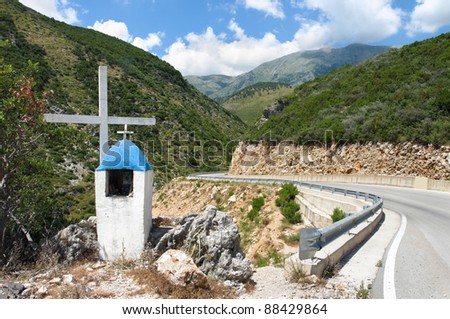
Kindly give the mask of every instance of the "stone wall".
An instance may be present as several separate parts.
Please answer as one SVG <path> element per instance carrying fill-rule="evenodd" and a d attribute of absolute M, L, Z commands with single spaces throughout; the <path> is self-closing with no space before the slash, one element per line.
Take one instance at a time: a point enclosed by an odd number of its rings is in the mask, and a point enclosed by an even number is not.
<path fill-rule="evenodd" d="M 401 144 L 379 143 L 333 145 L 329 147 L 322 145 L 297 146 L 291 143 L 281 143 L 275 146 L 268 146 L 261 144 L 253 144 L 241 142 L 234 152 L 229 171 L 232 175 L 343 175 L 351 174 L 370 175 L 405 176 L 420 176 L 438 180 L 448 180 L 450 176 L 450 146 L 433 147 L 416 144 L 410 142 Z"/>

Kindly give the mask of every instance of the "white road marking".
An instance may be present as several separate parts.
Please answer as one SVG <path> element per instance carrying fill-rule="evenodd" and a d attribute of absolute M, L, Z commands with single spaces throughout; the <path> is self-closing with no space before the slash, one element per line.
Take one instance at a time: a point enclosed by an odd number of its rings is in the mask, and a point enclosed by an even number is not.
<path fill-rule="evenodd" d="M 401 215 L 401 224 L 399 229 L 396 235 L 389 250 L 386 260 L 384 273 L 383 290 L 384 299 L 396 299 L 395 280 L 395 269 L 396 257 L 399 246 L 402 239 L 404 235 L 406 230 L 407 220 L 406 216 L 402 213 L 398 213 Z"/>

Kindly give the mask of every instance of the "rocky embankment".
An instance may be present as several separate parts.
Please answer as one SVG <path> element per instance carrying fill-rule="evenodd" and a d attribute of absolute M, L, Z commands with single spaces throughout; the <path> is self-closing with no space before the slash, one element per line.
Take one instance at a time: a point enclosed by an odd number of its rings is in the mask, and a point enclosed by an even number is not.
<path fill-rule="evenodd" d="M 240 247 L 240 237 L 238 228 L 229 214 L 209 205 L 203 214 L 191 214 L 180 219 L 171 219 L 169 224 L 162 228 L 155 219 L 149 246 L 140 259 L 135 261 L 122 259 L 111 262 L 99 261 L 97 255 L 96 220 L 94 218 L 71 225 L 59 232 L 42 251 L 47 259 L 42 262 L 42 271 L 32 271 L 20 281 L 0 281 L 0 298 L 97 298 L 103 295 L 108 297 L 123 296 L 139 296 L 168 297 L 161 293 L 164 286 L 182 287 L 188 289 L 203 289 L 207 295 L 217 293 L 212 290 L 209 277 L 223 282 L 224 286 L 237 291 L 245 290 L 244 286 L 253 274 L 254 268 Z M 159 286 L 151 285 L 150 289 L 145 289 L 155 277 L 163 281 Z M 139 288 L 139 280 L 133 280 L 138 273 L 142 278 Z M 132 284 L 135 289 L 121 289 Z M 68 289 L 73 292 L 67 294 Z"/>
<path fill-rule="evenodd" d="M 438 180 L 446 180 L 450 178 L 450 146 L 442 146 L 438 147 L 415 144 L 410 142 L 401 144 L 381 143 L 353 144 L 333 145 L 329 147 L 322 145 L 297 146 L 290 143 L 281 143 L 275 146 L 268 146 L 261 144 L 253 144 L 241 142 L 234 153 L 229 173 L 237 175 L 245 174 L 252 175 L 285 175 L 294 174 L 315 175 L 319 174 L 324 175 L 358 174 L 373 175 L 408 176 L 421 176 Z"/>

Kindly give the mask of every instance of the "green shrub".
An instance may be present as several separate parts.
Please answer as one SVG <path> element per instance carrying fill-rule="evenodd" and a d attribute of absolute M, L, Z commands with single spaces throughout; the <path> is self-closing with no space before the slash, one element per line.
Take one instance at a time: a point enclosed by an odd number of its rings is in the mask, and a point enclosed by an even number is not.
<path fill-rule="evenodd" d="M 262 207 L 263 206 L 265 202 L 263 197 L 257 197 L 252 200 L 252 208 L 258 211 L 259 212 Z"/>
<path fill-rule="evenodd" d="M 338 208 L 334 208 L 333 212 L 331 216 L 333 223 L 345 218 L 345 213 L 342 209 Z"/>
<path fill-rule="evenodd" d="M 294 184 L 290 183 L 288 184 L 283 184 L 282 188 L 279 193 L 279 197 L 276 199 L 276 203 L 277 207 L 281 207 L 285 205 L 289 202 L 295 199 L 295 196 L 298 195 L 298 190 Z"/>
<path fill-rule="evenodd" d="M 294 184 L 290 183 L 288 184 L 284 184 L 281 189 L 279 193 L 279 197 L 276 199 L 276 203 L 277 207 L 280 207 L 281 212 L 288 222 L 292 224 L 299 223 L 302 221 L 302 216 L 300 211 L 300 207 L 295 201 L 295 197 L 298 193 L 298 190 Z"/>
<path fill-rule="evenodd" d="M 281 207 L 281 211 L 284 217 L 292 224 L 300 223 L 302 220 L 302 216 L 299 210 L 300 206 L 294 201 L 290 201 L 285 205 Z"/>
<path fill-rule="evenodd" d="M 248 212 L 247 217 L 248 219 L 252 221 L 256 221 L 255 220 L 259 215 L 259 211 L 255 210 L 256 209 L 252 209 Z"/>
<path fill-rule="evenodd" d="M 255 220 L 259 215 L 259 213 L 261 209 L 265 202 L 263 197 L 257 197 L 252 200 L 252 208 L 248 214 L 247 213 L 247 217 L 252 221 L 256 221 Z"/>

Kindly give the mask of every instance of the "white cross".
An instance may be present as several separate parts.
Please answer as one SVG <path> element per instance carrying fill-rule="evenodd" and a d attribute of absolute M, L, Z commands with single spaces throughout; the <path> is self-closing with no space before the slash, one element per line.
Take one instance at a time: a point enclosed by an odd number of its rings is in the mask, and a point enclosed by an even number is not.
<path fill-rule="evenodd" d="M 127 124 L 124 125 L 124 130 L 122 131 L 117 131 L 118 134 L 123 134 L 123 139 L 127 139 L 127 135 L 130 135 L 135 133 L 132 131 L 128 131 Z"/>
<path fill-rule="evenodd" d="M 89 124 L 100 124 L 100 164 L 109 148 L 108 141 L 108 124 L 126 125 L 124 131 L 127 131 L 127 125 L 155 125 L 156 121 L 155 118 L 118 117 L 108 116 L 107 87 L 107 66 L 100 66 L 99 69 L 99 116 L 74 115 L 52 114 L 44 114 L 44 117 L 47 122 L 58 123 Z M 122 132 L 125 139 L 127 133 Z"/>

